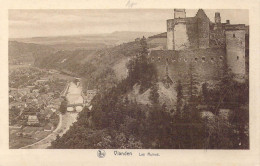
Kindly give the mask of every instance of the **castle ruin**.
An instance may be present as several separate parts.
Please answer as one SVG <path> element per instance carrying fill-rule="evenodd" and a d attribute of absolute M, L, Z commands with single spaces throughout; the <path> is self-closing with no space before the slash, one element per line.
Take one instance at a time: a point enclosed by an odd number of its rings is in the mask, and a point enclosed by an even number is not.
<path fill-rule="evenodd" d="M 162 80 L 167 72 L 168 77 L 175 82 L 178 80 L 185 80 L 190 66 L 192 65 L 194 70 L 199 76 L 200 82 L 205 82 L 211 80 L 219 80 L 220 76 L 227 70 L 223 67 L 227 66 L 235 76 L 235 80 L 243 83 L 248 76 L 246 62 L 248 59 L 248 27 L 243 24 L 231 24 L 227 19 L 225 23 L 221 23 L 221 15 L 217 11 L 215 14 L 215 22 L 211 22 L 203 10 L 199 9 L 197 13 L 194 17 L 186 17 L 186 13 L 185 9 L 174 9 L 174 19 L 167 20 L 167 32 L 165 33 L 153 36 L 148 39 L 148 44 L 159 44 L 159 49 L 154 49 L 150 51 L 149 56 L 150 61 L 156 65 L 159 76 Z"/>

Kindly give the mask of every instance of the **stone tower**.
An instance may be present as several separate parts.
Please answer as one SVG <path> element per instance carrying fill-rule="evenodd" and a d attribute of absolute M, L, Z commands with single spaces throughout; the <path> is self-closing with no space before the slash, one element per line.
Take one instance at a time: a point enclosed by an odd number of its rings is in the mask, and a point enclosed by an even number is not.
<path fill-rule="evenodd" d="M 221 13 L 217 12 L 215 14 L 215 22 L 216 24 L 220 24 L 221 23 L 221 19 L 220 14 Z"/>
<path fill-rule="evenodd" d="M 180 50 L 185 49 L 189 47 L 189 43 L 187 31 L 186 22 L 186 13 L 185 9 L 174 9 L 174 18 L 175 22 L 174 27 L 174 46 L 175 50 Z"/>
<path fill-rule="evenodd" d="M 186 13 L 185 9 L 174 9 L 174 17 L 175 19 L 180 18 L 186 18 Z"/>
<path fill-rule="evenodd" d="M 167 20 L 167 48 L 168 50 L 172 50 L 176 49 L 174 47 L 174 19 L 171 19 Z"/>
<path fill-rule="evenodd" d="M 186 20 L 186 13 L 185 9 L 174 9 L 174 19 L 167 20 L 167 49 L 170 50 L 181 50 L 189 47 L 189 42 L 187 33 Z"/>
<path fill-rule="evenodd" d="M 209 48 L 209 34 L 210 28 L 209 30 L 210 21 L 206 14 L 205 13 L 202 9 L 199 9 L 196 15 L 198 26 L 198 44 L 199 48 Z"/>
<path fill-rule="evenodd" d="M 245 25 L 243 24 L 240 24 L 236 25 L 230 25 L 226 26 L 225 30 L 226 40 L 226 51 L 227 65 L 231 70 L 234 75 L 235 75 L 235 79 L 240 82 L 243 82 L 245 78 L 246 73 L 245 58 Z"/>

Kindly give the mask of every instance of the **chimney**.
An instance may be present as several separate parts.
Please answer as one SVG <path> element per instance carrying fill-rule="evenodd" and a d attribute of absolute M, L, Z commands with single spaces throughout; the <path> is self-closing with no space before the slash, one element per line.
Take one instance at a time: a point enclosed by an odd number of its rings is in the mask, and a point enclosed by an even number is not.
<path fill-rule="evenodd" d="M 230 24 L 230 20 L 226 20 L 226 24 Z"/>
<path fill-rule="evenodd" d="M 215 23 L 218 23 L 216 24 L 221 23 L 221 19 L 220 14 L 221 13 L 217 12 L 215 14 Z"/>

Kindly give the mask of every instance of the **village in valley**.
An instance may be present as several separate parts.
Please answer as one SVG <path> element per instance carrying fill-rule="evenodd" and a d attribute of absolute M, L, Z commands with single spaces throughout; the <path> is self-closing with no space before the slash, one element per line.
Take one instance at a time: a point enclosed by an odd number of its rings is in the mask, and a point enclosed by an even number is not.
<path fill-rule="evenodd" d="M 78 80 L 71 76 L 62 74 L 56 70 L 45 70 L 30 66 L 31 65 L 15 65 L 11 64 L 9 78 L 9 104 L 9 112 L 10 144 L 10 148 L 20 148 L 34 143 L 44 138 L 53 132 L 58 126 L 61 120 L 63 114 L 64 114 L 68 111 L 73 113 L 81 111 L 84 100 L 89 103 L 95 94 L 95 90 L 88 91 L 90 97 L 86 97 L 83 93 L 80 93 L 81 100 L 79 106 L 75 108 L 71 106 L 66 97 L 70 85 L 79 86 L 79 80 Z M 67 119 L 69 122 L 69 115 Z"/>

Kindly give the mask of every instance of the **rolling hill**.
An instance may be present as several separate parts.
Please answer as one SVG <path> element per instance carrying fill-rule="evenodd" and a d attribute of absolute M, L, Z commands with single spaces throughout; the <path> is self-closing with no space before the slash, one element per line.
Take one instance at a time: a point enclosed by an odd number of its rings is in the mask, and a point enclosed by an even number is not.
<path fill-rule="evenodd" d="M 9 63 L 30 63 L 34 63 L 34 60 L 38 58 L 38 57 L 47 56 L 51 53 L 55 52 L 57 50 L 52 47 L 49 46 L 32 43 L 25 43 L 14 41 L 9 41 L 8 46 L 8 53 Z"/>
<path fill-rule="evenodd" d="M 49 69 L 56 69 L 60 71 L 73 73 L 79 77 L 83 78 L 83 85 L 84 89 L 91 89 L 95 88 L 101 90 L 105 90 L 115 85 L 127 76 L 127 65 L 130 59 L 140 51 L 140 44 L 139 40 L 134 40 L 111 47 L 95 49 L 80 49 L 74 45 L 70 45 L 71 49 L 62 49 L 54 44 L 61 43 L 62 47 L 66 46 L 70 42 L 78 44 L 76 41 L 76 37 L 54 37 L 48 38 L 42 37 L 44 38 L 35 38 L 27 39 L 27 42 L 35 42 L 38 44 L 32 43 L 25 43 L 14 41 L 9 41 L 9 59 L 25 57 L 30 59 L 32 64 L 33 64 L 37 67 Z M 103 36 L 112 36 L 119 41 L 122 39 L 126 40 L 130 40 L 130 36 L 134 38 L 145 34 L 141 32 L 138 33 L 134 32 L 130 33 L 126 32 L 115 32 L 108 35 L 103 33 Z M 129 98 L 140 98 L 139 94 L 136 94 Z M 83 45 L 89 46 L 91 45 L 80 43 Z M 146 33 L 148 36 L 150 33 Z M 149 38 L 146 40 L 149 42 Z M 63 44 L 62 41 L 66 41 Z M 152 46 L 148 44 L 148 46 Z"/>
<path fill-rule="evenodd" d="M 140 45 L 138 41 L 134 41 L 109 48 L 97 50 L 66 50 L 54 52 L 46 56 L 38 57 L 35 61 L 34 65 L 43 68 L 56 69 L 62 71 L 68 71 L 74 73 L 80 77 L 85 78 L 85 86 L 92 88 L 105 89 L 114 85 L 120 80 L 126 77 L 127 71 L 126 65 L 132 56 L 136 55 L 140 48 Z"/>

